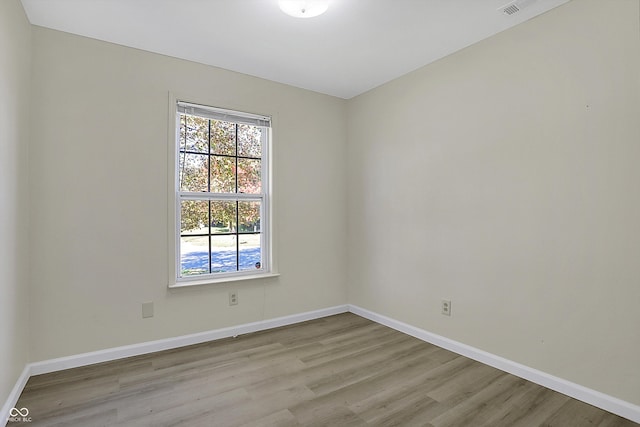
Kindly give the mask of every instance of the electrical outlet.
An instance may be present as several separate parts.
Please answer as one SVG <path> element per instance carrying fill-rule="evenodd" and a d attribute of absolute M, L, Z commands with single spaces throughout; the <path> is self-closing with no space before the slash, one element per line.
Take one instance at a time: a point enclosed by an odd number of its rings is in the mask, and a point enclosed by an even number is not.
<path fill-rule="evenodd" d="M 447 316 L 451 316 L 451 300 L 443 300 L 445 299 L 441 300 L 441 312 L 442 314 Z"/>
<path fill-rule="evenodd" d="M 229 294 L 229 305 L 232 306 L 234 305 L 238 305 L 238 295 L 237 291 L 230 291 Z"/>

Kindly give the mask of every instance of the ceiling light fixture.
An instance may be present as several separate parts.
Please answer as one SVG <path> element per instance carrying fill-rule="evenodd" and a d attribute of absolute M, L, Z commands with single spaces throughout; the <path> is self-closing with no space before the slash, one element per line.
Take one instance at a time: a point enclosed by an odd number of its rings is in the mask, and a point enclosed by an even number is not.
<path fill-rule="evenodd" d="M 278 3 L 281 10 L 288 15 L 299 18 L 309 18 L 318 16 L 324 13 L 328 8 L 328 0 L 279 0 Z"/>

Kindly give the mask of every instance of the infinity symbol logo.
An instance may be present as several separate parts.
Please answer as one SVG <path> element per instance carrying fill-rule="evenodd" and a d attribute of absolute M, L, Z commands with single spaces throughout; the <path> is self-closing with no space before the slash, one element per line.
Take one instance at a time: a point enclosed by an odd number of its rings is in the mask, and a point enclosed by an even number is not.
<path fill-rule="evenodd" d="M 24 417 L 28 416 L 29 412 L 28 408 L 22 408 L 20 409 L 16 408 L 12 408 L 10 411 L 10 416 L 13 417 L 17 417 L 19 416 Z"/>

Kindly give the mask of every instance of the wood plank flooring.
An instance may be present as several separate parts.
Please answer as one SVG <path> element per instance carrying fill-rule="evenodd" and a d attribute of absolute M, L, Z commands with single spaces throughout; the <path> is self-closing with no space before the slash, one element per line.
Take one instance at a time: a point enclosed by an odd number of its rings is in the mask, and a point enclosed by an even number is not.
<path fill-rule="evenodd" d="M 629 427 L 637 424 L 527 381 L 421 341 L 350 313 L 346 313 L 277 329 L 167 351 L 32 377 L 28 382 L 16 407 L 30 409 L 31 426 L 308 426 L 493 426 L 582 426 Z M 13 426 L 26 424 L 8 423 Z"/>

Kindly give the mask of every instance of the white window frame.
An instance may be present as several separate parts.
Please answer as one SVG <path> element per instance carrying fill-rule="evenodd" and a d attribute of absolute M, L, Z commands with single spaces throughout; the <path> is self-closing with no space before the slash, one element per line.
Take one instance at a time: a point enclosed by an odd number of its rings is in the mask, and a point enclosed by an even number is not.
<path fill-rule="evenodd" d="M 259 115 L 183 101 L 170 94 L 169 99 L 169 191 L 169 288 L 264 278 L 276 276 L 272 255 L 271 186 L 271 163 L 270 159 L 272 134 L 271 116 Z M 262 137 L 261 170 L 261 194 L 228 193 L 182 192 L 179 187 L 180 111 L 195 115 L 213 119 L 252 124 L 263 128 Z M 181 233 L 181 204 L 182 200 L 218 200 L 241 201 L 259 201 L 261 208 L 260 217 L 261 269 L 204 274 L 184 277 L 180 276 L 181 268 L 180 237 Z"/>

